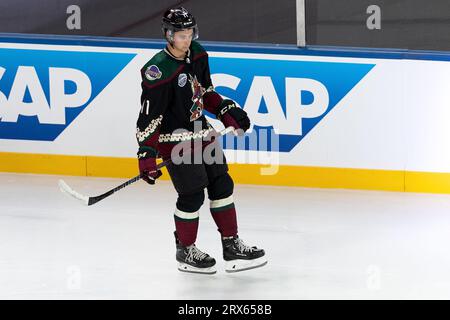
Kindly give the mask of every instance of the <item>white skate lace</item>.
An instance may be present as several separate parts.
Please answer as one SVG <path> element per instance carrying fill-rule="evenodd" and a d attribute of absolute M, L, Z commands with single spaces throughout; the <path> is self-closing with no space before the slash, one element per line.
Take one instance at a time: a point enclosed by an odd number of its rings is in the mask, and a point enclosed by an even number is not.
<path fill-rule="evenodd" d="M 202 260 L 207 257 L 207 254 L 197 249 L 195 245 L 192 245 L 188 247 L 187 246 L 188 252 L 186 259 L 188 262 L 192 262 L 194 259 L 201 260 Z"/>
<path fill-rule="evenodd" d="M 238 249 L 241 253 L 246 252 L 253 252 L 254 248 L 247 245 L 239 238 L 235 239 L 235 241 L 237 245 Z"/>

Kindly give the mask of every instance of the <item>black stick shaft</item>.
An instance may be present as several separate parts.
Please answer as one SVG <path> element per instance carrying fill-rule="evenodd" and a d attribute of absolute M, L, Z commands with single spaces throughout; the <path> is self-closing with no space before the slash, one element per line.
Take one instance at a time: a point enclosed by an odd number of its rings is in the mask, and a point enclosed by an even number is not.
<path fill-rule="evenodd" d="M 89 198 L 88 202 L 88 206 L 92 205 L 100 201 L 118 191 L 126 187 L 131 184 L 136 182 L 141 179 L 142 179 L 142 175 L 139 175 L 132 178 L 118 186 L 98 196 L 90 197 Z M 167 160 L 157 165 L 158 170 L 162 168 L 167 165 L 170 161 L 171 160 Z"/>

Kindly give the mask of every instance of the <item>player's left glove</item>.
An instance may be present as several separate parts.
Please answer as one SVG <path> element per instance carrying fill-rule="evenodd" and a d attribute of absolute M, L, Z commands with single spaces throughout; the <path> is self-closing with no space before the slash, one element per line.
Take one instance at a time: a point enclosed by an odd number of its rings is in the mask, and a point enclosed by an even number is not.
<path fill-rule="evenodd" d="M 243 132 L 247 131 L 250 127 L 250 120 L 247 115 L 247 113 L 236 105 L 234 101 L 228 99 L 224 99 L 219 106 L 217 114 L 217 118 L 223 123 L 225 127 L 233 126 L 236 130 L 240 129 L 244 131 Z"/>

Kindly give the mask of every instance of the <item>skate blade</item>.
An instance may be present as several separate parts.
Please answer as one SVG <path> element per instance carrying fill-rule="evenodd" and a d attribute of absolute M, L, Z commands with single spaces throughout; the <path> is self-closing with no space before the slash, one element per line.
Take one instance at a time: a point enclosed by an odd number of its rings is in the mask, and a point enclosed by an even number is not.
<path fill-rule="evenodd" d="M 182 272 L 192 273 L 207 274 L 215 274 L 216 272 L 216 270 L 214 266 L 213 267 L 205 268 L 197 268 L 183 263 L 179 263 L 178 266 L 178 270 Z"/>
<path fill-rule="evenodd" d="M 252 260 L 240 260 L 240 259 L 229 261 L 226 262 L 226 267 L 225 271 L 229 273 L 232 273 L 244 271 L 261 267 L 265 266 L 268 262 L 265 256 Z"/>

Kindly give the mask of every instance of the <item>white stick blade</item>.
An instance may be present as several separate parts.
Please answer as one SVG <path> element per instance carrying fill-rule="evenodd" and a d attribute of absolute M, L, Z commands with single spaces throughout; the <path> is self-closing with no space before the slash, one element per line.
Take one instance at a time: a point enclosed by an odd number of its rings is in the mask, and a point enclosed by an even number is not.
<path fill-rule="evenodd" d="M 88 197 L 81 194 L 77 192 L 68 186 L 68 184 L 64 182 L 64 181 L 60 179 L 58 182 L 58 184 L 60 188 L 61 191 L 79 200 L 84 201 L 82 202 L 86 205 L 88 205 L 89 199 Z"/>

